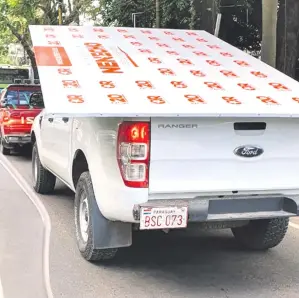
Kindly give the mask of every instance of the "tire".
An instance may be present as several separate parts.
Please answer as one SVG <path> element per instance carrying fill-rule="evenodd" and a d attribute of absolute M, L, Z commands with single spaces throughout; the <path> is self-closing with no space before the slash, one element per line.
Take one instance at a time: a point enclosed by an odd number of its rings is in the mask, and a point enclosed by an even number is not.
<path fill-rule="evenodd" d="M 251 221 L 245 226 L 232 229 L 232 232 L 237 241 L 244 247 L 248 249 L 255 250 L 267 250 L 276 247 L 284 238 L 286 234 L 288 227 L 289 222 L 289 218 L 272 218 L 274 219 L 269 219 L 255 220 Z"/>
<path fill-rule="evenodd" d="M 11 149 L 4 147 L 2 143 L 1 146 L 1 152 L 2 154 L 7 156 L 10 155 L 11 155 Z"/>
<path fill-rule="evenodd" d="M 93 214 L 92 209 L 95 203 L 95 197 L 91 179 L 89 172 L 85 172 L 81 174 L 81 175 L 77 184 L 75 198 L 75 206 L 74 210 L 75 214 L 76 238 L 78 247 L 81 254 L 87 261 L 100 261 L 109 260 L 115 257 L 118 250 L 117 248 L 97 249 L 94 248 L 94 239 L 92 222 L 93 222 L 92 214 Z"/>
<path fill-rule="evenodd" d="M 20 149 L 21 154 L 27 157 L 32 157 L 32 146 L 31 144 L 27 144 L 22 147 Z"/>
<path fill-rule="evenodd" d="M 37 144 L 35 143 L 33 147 L 32 154 L 32 171 L 33 187 L 36 192 L 40 194 L 47 194 L 53 192 L 54 188 L 55 188 L 56 178 L 53 174 L 44 168 L 41 163 L 40 160 L 38 152 Z"/>

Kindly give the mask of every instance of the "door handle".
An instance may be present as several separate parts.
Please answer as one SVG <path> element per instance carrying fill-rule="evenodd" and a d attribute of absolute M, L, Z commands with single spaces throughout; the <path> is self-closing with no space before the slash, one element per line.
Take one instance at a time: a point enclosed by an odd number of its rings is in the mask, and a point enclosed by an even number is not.
<path fill-rule="evenodd" d="M 51 124 L 52 123 L 54 119 L 52 118 L 48 118 L 48 120 Z"/>
<path fill-rule="evenodd" d="M 65 124 L 66 123 L 69 121 L 69 118 L 67 117 L 63 117 L 62 120 Z"/>

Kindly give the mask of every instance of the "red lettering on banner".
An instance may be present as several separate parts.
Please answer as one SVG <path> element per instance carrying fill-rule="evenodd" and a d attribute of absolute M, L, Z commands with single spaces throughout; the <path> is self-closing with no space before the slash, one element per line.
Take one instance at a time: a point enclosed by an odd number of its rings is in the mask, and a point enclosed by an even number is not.
<path fill-rule="evenodd" d="M 185 45 L 181 45 L 185 48 L 187 48 L 194 49 L 195 47 L 195 46 L 187 44 L 183 44 Z"/>
<path fill-rule="evenodd" d="M 147 37 L 151 40 L 159 41 L 160 39 L 156 37 L 152 36 Z"/>
<path fill-rule="evenodd" d="M 194 32 L 186 32 L 187 35 L 192 36 L 196 36 L 198 35 Z"/>
<path fill-rule="evenodd" d="M 227 77 L 232 77 L 237 78 L 238 77 L 234 72 L 227 70 L 221 70 L 220 72 Z"/>
<path fill-rule="evenodd" d="M 138 42 L 131 42 L 132 45 L 137 46 L 142 46 L 142 43 Z"/>
<path fill-rule="evenodd" d="M 81 39 L 85 37 L 81 34 L 72 34 L 72 37 L 75 38 L 81 38 Z"/>
<path fill-rule="evenodd" d="M 205 100 L 198 95 L 184 95 L 184 96 L 190 103 L 195 104 L 206 104 Z"/>
<path fill-rule="evenodd" d="M 221 64 L 215 60 L 206 60 L 207 63 L 213 66 L 220 66 Z"/>
<path fill-rule="evenodd" d="M 212 49 L 222 49 L 217 45 L 208 45 L 206 46 Z"/>
<path fill-rule="evenodd" d="M 51 45 L 60 45 L 62 44 L 58 41 L 48 41 L 48 44 Z"/>
<path fill-rule="evenodd" d="M 165 51 L 170 55 L 179 55 L 179 53 L 175 51 Z"/>
<path fill-rule="evenodd" d="M 144 34 L 151 34 L 153 33 L 149 30 L 142 30 L 140 31 Z"/>
<path fill-rule="evenodd" d="M 151 103 L 158 104 L 164 104 L 167 102 L 160 96 L 147 96 L 147 97 Z"/>
<path fill-rule="evenodd" d="M 152 89 L 154 88 L 151 82 L 149 81 L 145 81 L 139 80 L 141 81 L 135 81 L 135 82 L 140 89 Z"/>
<path fill-rule="evenodd" d="M 141 53 L 145 53 L 152 54 L 152 51 L 148 49 L 138 49 Z"/>
<path fill-rule="evenodd" d="M 251 91 L 256 90 L 254 87 L 247 83 L 238 83 L 238 87 L 239 85 L 242 89 Z"/>
<path fill-rule="evenodd" d="M 189 59 L 179 58 L 178 57 L 177 61 L 182 64 L 185 65 L 193 65 L 193 64 Z"/>
<path fill-rule="evenodd" d="M 170 31 L 165 31 L 163 32 L 167 35 L 172 35 L 173 36 L 175 34 Z"/>
<path fill-rule="evenodd" d="M 100 81 L 99 83 L 102 88 L 107 88 L 112 89 L 110 88 L 115 88 L 115 84 L 111 81 Z"/>
<path fill-rule="evenodd" d="M 67 95 L 68 101 L 71 103 L 76 103 L 74 104 L 80 103 L 84 103 L 84 100 L 82 95 Z"/>
<path fill-rule="evenodd" d="M 242 66 L 246 67 L 250 66 L 246 61 L 238 60 L 234 60 L 234 62 L 240 66 Z"/>
<path fill-rule="evenodd" d="M 180 81 L 172 81 L 171 84 L 176 88 L 187 88 L 187 86 L 184 82 Z"/>
<path fill-rule="evenodd" d="M 158 43 L 156 44 L 160 47 L 170 48 L 170 46 L 164 43 Z"/>
<path fill-rule="evenodd" d="M 71 32 L 78 32 L 80 31 L 76 28 L 69 28 L 67 29 Z"/>
<path fill-rule="evenodd" d="M 269 104 L 279 105 L 279 103 L 275 101 L 275 100 L 270 97 L 264 96 L 257 96 L 257 100 L 258 99 L 264 103 Z"/>
<path fill-rule="evenodd" d="M 107 35 L 98 35 L 98 38 L 101 39 L 109 39 L 109 36 Z"/>
<path fill-rule="evenodd" d="M 111 103 L 116 104 L 126 104 L 128 102 L 124 95 L 116 94 L 108 94 L 107 96 Z"/>
<path fill-rule="evenodd" d="M 56 38 L 56 35 L 52 34 L 46 34 L 45 37 L 48 38 L 52 38 L 50 39 L 55 38 Z"/>
<path fill-rule="evenodd" d="M 206 76 L 202 71 L 198 70 L 190 70 L 190 71 L 194 76 L 201 77 L 205 77 Z"/>
<path fill-rule="evenodd" d="M 118 73 L 123 73 L 123 72 L 120 68 L 120 67 L 112 55 L 102 44 L 96 43 L 85 43 L 85 45 L 101 70 L 104 73 L 109 73 L 113 74 Z"/>
<path fill-rule="evenodd" d="M 278 90 L 283 91 L 289 91 L 291 90 L 284 85 L 280 83 L 269 83 L 269 85 Z"/>
<path fill-rule="evenodd" d="M 117 29 L 118 32 L 123 33 L 128 33 L 128 30 L 119 28 L 120 29 Z"/>
<path fill-rule="evenodd" d="M 193 53 L 198 56 L 203 56 L 201 57 L 208 56 L 206 53 L 200 51 L 194 51 Z"/>
<path fill-rule="evenodd" d="M 59 74 L 64 75 L 71 75 L 72 73 L 71 69 L 67 68 L 60 68 L 57 70 Z"/>
<path fill-rule="evenodd" d="M 299 97 L 293 97 L 292 100 L 298 103 L 299 103 Z"/>
<path fill-rule="evenodd" d="M 232 104 L 241 104 L 241 102 L 237 99 L 235 97 L 231 97 L 225 96 L 223 97 L 222 97 L 227 103 Z"/>
<path fill-rule="evenodd" d="M 227 52 L 220 52 L 221 55 L 225 57 L 233 57 L 233 55 L 231 53 Z"/>
<path fill-rule="evenodd" d="M 98 33 L 99 32 L 103 32 L 105 31 L 101 28 L 93 28 L 93 31 Z"/>
<path fill-rule="evenodd" d="M 204 82 L 205 85 L 211 89 L 216 90 L 224 90 L 220 84 L 215 82 Z"/>
<path fill-rule="evenodd" d="M 179 37 L 173 37 L 172 39 L 175 41 L 181 42 L 185 42 L 185 40 Z"/>
<path fill-rule="evenodd" d="M 153 57 L 149 57 L 148 59 L 151 63 L 160 64 L 163 62 L 157 58 Z"/>
<path fill-rule="evenodd" d="M 78 81 L 76 80 L 62 80 L 63 87 L 66 88 L 80 88 L 80 85 Z"/>
<path fill-rule="evenodd" d="M 158 70 L 159 70 L 161 74 L 166 75 L 175 75 L 175 74 L 171 69 L 167 68 L 158 68 Z"/>
<path fill-rule="evenodd" d="M 129 39 L 136 39 L 136 37 L 132 35 L 125 35 L 127 34 L 123 35 L 124 38 Z"/>
<path fill-rule="evenodd" d="M 251 71 L 250 73 L 257 77 L 262 78 L 267 78 L 267 75 L 264 74 L 258 71 Z"/>
<path fill-rule="evenodd" d="M 197 38 L 196 40 L 199 42 L 207 42 L 207 40 L 203 38 Z"/>

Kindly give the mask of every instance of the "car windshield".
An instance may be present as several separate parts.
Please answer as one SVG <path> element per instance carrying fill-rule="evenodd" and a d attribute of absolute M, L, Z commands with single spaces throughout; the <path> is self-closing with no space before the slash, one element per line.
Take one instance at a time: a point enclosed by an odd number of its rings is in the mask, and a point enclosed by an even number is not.
<path fill-rule="evenodd" d="M 33 90 L 8 90 L 7 95 L 6 93 L 7 103 L 9 105 L 17 106 L 22 105 L 29 106 L 29 101 L 30 95 L 35 91 Z"/>

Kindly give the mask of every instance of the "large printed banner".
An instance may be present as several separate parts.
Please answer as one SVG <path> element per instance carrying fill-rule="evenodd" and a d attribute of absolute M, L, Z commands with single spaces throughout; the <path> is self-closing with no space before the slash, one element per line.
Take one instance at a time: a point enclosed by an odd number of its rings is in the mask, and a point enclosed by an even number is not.
<path fill-rule="evenodd" d="M 125 117 L 162 116 L 267 116 L 299 117 L 299 83 L 256 59 L 204 31 L 130 28 L 104 27 L 38 26 L 31 26 L 30 29 L 47 112 L 55 114 L 79 116 Z"/>

